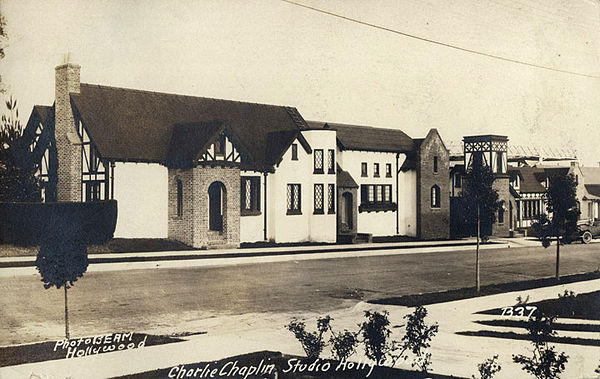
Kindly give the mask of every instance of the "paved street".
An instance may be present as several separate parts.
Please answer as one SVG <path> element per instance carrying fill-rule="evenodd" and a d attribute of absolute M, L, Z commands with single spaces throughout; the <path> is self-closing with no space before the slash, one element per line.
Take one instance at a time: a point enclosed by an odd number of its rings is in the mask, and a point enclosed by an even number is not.
<path fill-rule="evenodd" d="M 291 256 L 289 261 L 220 267 L 205 267 L 94 272 L 89 272 L 69 290 L 70 319 L 73 335 L 89 335 L 108 332 L 159 330 L 196 332 L 200 330 L 184 330 L 186 323 L 222 315 L 268 312 L 290 313 L 325 312 L 350 306 L 360 301 L 395 296 L 463 287 L 473 285 L 474 251 L 454 251 L 441 253 L 395 255 L 295 261 Z M 60 338 L 64 334 L 63 292 L 55 289 L 44 290 L 38 275 L 0 277 L 0 317 L 3 321 L 0 339 L 3 345 Z M 554 248 L 531 247 L 489 250 L 482 251 L 482 284 L 487 284 L 552 276 L 554 272 Z M 600 244 L 587 245 L 575 244 L 562 248 L 561 274 L 568 274 L 592 271 L 600 268 Z"/>

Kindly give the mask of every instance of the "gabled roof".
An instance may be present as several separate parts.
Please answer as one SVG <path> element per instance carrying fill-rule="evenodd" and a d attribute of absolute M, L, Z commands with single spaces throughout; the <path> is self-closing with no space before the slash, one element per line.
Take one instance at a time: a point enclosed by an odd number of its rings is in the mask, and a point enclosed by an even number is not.
<path fill-rule="evenodd" d="M 179 166 L 188 164 L 197 161 L 199 157 L 208 147 L 221 133 L 225 128 L 225 123 L 221 121 L 206 122 L 181 124 L 174 125 L 173 131 L 171 136 L 169 148 L 165 161 L 169 165 Z"/>
<path fill-rule="evenodd" d="M 588 191 L 589 194 L 595 197 L 597 198 L 595 199 L 600 199 L 600 184 L 586 184 L 585 186 L 585 190 Z"/>
<path fill-rule="evenodd" d="M 595 197 L 596 199 L 600 199 L 600 184 L 586 184 L 585 187 L 586 191 L 591 195 Z"/>
<path fill-rule="evenodd" d="M 338 187 L 343 188 L 357 188 L 359 187 L 355 180 L 353 178 L 350 173 L 342 169 L 338 164 L 337 166 L 336 183 Z"/>
<path fill-rule="evenodd" d="M 267 146 L 270 146 L 265 157 L 265 161 L 270 165 L 277 165 L 280 163 L 283 156 L 291 144 L 297 139 L 308 155 L 311 154 L 312 150 L 308 142 L 301 133 L 299 129 L 297 130 L 288 130 L 268 133 L 267 138 Z"/>
<path fill-rule="evenodd" d="M 397 129 L 390 129 L 365 126 L 353 125 L 316 121 L 308 121 L 308 125 L 312 128 L 320 128 L 327 127 L 336 130 L 338 143 L 342 149 L 347 150 L 377 151 L 380 152 L 395 152 L 404 153 L 414 151 L 414 144 L 412 139 L 402 131 Z"/>
<path fill-rule="evenodd" d="M 600 167 L 590 167 L 582 166 L 581 169 L 584 179 L 586 186 L 587 184 L 594 185 L 600 185 Z"/>
<path fill-rule="evenodd" d="M 79 94 L 71 93 L 72 102 L 83 121 L 92 140 L 96 145 L 103 158 L 118 161 L 163 162 L 168 157 L 169 151 L 173 149 L 171 142 L 175 125 L 182 124 L 195 125 L 193 129 L 209 125 L 216 120 L 227 123 L 232 132 L 243 142 L 249 165 L 258 169 L 268 169 L 272 149 L 279 150 L 288 146 L 269 146 L 267 142 L 269 133 L 294 130 L 307 127 L 306 123 L 295 108 L 287 107 L 154 92 L 103 86 L 81 83 Z M 192 133 L 210 134 L 211 130 L 202 132 L 196 130 Z M 186 149 L 194 150 L 198 147 L 186 145 Z M 176 133 L 185 134 L 184 128 Z M 177 141 L 182 135 L 174 137 Z"/>
<path fill-rule="evenodd" d="M 520 193 L 541 193 L 546 192 L 546 188 L 539 183 L 545 179 L 546 175 L 543 168 L 532 167 L 526 166 L 520 167 L 509 167 L 509 175 L 516 175 L 515 171 L 519 173 L 521 177 L 520 185 L 519 190 Z"/>

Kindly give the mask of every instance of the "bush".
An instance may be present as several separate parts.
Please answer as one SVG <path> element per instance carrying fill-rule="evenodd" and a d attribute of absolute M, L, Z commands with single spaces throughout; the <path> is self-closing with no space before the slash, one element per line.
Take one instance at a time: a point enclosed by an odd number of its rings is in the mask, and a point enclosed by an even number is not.
<path fill-rule="evenodd" d="M 331 331 L 332 335 L 330 340 L 332 347 L 333 358 L 341 361 L 346 360 L 356 351 L 356 347 L 359 341 L 358 342 L 357 334 L 346 330 L 344 332 L 337 334 L 332 330 Z"/>
<path fill-rule="evenodd" d="M 385 361 L 390 361 L 393 368 L 397 361 L 401 358 L 405 360 L 409 357 L 407 353 L 410 352 L 415 356 L 410 366 L 415 367 L 426 373 L 431 362 L 431 354 L 424 351 L 431 345 L 429 343 L 437 333 L 438 329 L 437 323 L 430 326 L 426 325 L 424 321 L 428 311 L 423 307 L 419 305 L 413 313 L 403 317 L 407 321 L 405 334 L 400 342 L 389 339 L 392 333 L 389 326 L 388 311 L 382 313 L 366 311 L 365 314 L 367 321 L 363 322 L 361 326 L 362 341 L 365 346 L 365 353 L 368 358 L 375 361 L 379 365 Z"/>
<path fill-rule="evenodd" d="M 553 329 L 553 324 L 555 317 L 547 317 L 538 312 L 535 317 L 529 320 L 527 328 L 529 332 L 531 341 L 534 347 L 531 357 L 520 355 L 513 355 L 513 361 L 522 365 L 522 369 L 539 379 L 548 379 L 559 378 L 559 375 L 563 372 L 568 361 L 568 356 L 563 352 L 557 353 L 554 348 L 547 343 L 548 337 L 555 335 L 556 333 Z"/>
<path fill-rule="evenodd" d="M 305 323 L 297 320 L 293 320 L 287 325 L 287 329 L 294 333 L 295 337 L 301 344 L 308 358 L 318 358 L 326 345 L 322 335 L 330 328 L 331 317 L 326 316 L 317 320 L 317 331 L 313 332 L 307 332 Z"/>
<path fill-rule="evenodd" d="M 481 379 L 492 379 L 495 374 L 501 370 L 501 366 L 497 363 L 498 355 L 495 355 L 491 358 L 489 358 L 482 363 L 478 365 L 479 377 Z M 472 378 L 477 379 L 473 374 Z"/>

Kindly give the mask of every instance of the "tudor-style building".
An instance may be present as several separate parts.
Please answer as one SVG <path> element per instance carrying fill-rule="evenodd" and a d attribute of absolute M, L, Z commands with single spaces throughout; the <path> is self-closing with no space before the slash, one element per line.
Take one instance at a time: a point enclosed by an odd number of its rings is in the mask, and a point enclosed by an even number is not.
<path fill-rule="evenodd" d="M 80 83 L 80 66 L 70 63 L 56 67 L 56 93 L 54 106 L 34 106 L 26 131 L 39 165 L 46 201 L 90 201 L 117 198 L 119 206 L 116 236 L 171 238 L 195 247 L 238 247 L 240 243 L 261 241 L 288 242 L 314 241 L 319 242 L 356 241 L 358 236 L 408 235 L 428 239 L 440 239 L 449 237 L 448 151 L 436 130 L 432 128 L 424 139 L 413 139 L 398 130 L 318 122 L 306 122 L 295 108 L 152 92 Z"/>
<path fill-rule="evenodd" d="M 588 168 L 580 167 L 576 160 L 567 157 L 562 160 L 571 161 L 568 166 L 536 164 L 531 166 L 521 157 L 508 157 L 508 140 L 507 136 L 489 135 L 463 137 L 463 145 L 462 164 L 455 164 L 450 171 L 450 198 L 453 205 L 452 212 L 460 212 L 459 202 L 453 201 L 461 196 L 463 185 L 463 176 L 475 161 L 490 167 L 495 176 L 495 180 L 493 186 L 498 192 L 501 205 L 496 215 L 496 221 L 492 226 L 491 234 L 495 236 L 504 237 L 522 235 L 542 213 L 547 215 L 547 205 L 546 192 L 553 180 L 558 176 L 573 175 L 577 183 L 576 196 L 580 214 L 580 220 L 587 220 L 592 221 L 598 219 L 598 204 L 600 204 L 600 192 L 593 183 L 600 183 L 600 171 L 596 168 Z M 518 167 L 508 165 L 509 160 L 518 163 Z M 561 161 L 560 157 L 554 157 L 554 161 Z"/>

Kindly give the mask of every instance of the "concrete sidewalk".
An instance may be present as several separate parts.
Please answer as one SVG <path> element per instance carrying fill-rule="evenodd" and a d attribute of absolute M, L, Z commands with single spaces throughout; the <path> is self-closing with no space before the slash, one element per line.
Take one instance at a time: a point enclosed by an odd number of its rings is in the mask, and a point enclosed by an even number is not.
<path fill-rule="evenodd" d="M 295 355 L 304 355 L 300 345 L 285 327 L 294 316 L 306 320 L 308 329 L 315 330 L 316 317 L 324 315 L 275 313 L 271 314 L 249 314 L 198 320 L 183 320 L 178 329 L 201 330 L 208 334 L 189 337 L 183 342 L 92 356 L 43 362 L 0 368 L 0 378 L 30 378 L 32 374 L 40 378 L 104 378 L 147 371 L 160 368 L 169 368 L 183 364 L 222 359 L 236 355 L 263 350 L 272 350 Z M 520 366 L 512 362 L 512 354 L 530 354 L 530 343 L 525 341 L 457 335 L 456 332 L 481 330 L 489 327 L 473 323 L 490 317 L 475 313 L 484 310 L 514 305 L 517 297 L 529 298 L 531 302 L 555 297 L 566 289 L 579 293 L 595 291 L 600 287 L 600 279 L 585 282 L 514 292 L 437 304 L 427 306 L 428 312 L 426 323 L 439 322 L 439 332 L 432 342 L 432 363 L 431 372 L 468 377 L 477 372 L 477 364 L 498 353 L 502 371 L 494 378 L 514 378 L 527 376 Z M 404 325 L 404 315 L 413 312 L 412 308 L 359 303 L 352 307 L 329 313 L 333 318 L 332 326 L 336 330 L 357 330 L 357 324 L 364 320 L 364 310 L 388 310 L 391 325 Z M 563 378 L 579 378 L 592 377 L 600 355 L 600 347 L 561 344 L 554 344 L 558 351 L 564 351 L 570 356 Z M 151 330 L 139 331 L 154 334 L 162 334 L 174 332 L 157 327 Z M 364 355 L 361 349 L 354 357 L 356 361 Z M 587 338 L 598 338 L 597 333 L 588 333 Z M 409 363 L 402 362 L 398 367 L 410 368 Z M 331 356 L 327 347 L 323 357 Z M 395 335 L 394 339 L 400 339 L 402 335 Z M 578 320 L 584 324 L 589 321 Z"/>
<path fill-rule="evenodd" d="M 99 271 L 116 271 L 123 270 L 220 266 L 296 260 L 326 259 L 375 256 L 435 253 L 457 251 L 474 251 L 477 243 L 472 239 L 454 241 L 423 241 L 396 243 L 379 243 L 348 245 L 305 246 L 219 250 L 202 250 L 159 252 L 121 253 L 90 254 L 88 272 Z M 0 258 L 0 277 L 6 277 L 37 274 L 35 266 L 35 255 L 24 257 L 8 257 Z M 511 247 L 506 241 L 497 241 L 493 243 L 480 245 L 482 250 L 499 249 Z"/>

